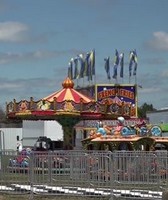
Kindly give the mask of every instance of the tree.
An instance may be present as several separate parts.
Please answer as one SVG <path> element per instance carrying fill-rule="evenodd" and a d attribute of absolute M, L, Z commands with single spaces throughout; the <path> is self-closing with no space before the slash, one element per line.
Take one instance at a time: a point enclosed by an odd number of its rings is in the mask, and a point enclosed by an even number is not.
<path fill-rule="evenodd" d="M 158 110 L 154 108 L 152 104 L 150 104 L 144 103 L 142 106 L 138 107 L 138 117 L 141 118 L 146 118 L 147 116 L 146 115 L 147 111 L 154 111 Z"/>

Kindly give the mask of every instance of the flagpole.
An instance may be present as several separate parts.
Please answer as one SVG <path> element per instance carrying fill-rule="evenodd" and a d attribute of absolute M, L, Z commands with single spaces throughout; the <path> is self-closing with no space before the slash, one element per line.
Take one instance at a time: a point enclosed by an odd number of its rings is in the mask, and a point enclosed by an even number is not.
<path fill-rule="evenodd" d="M 130 83 L 130 74 L 129 76 L 129 85 Z"/>
<path fill-rule="evenodd" d="M 95 71 L 94 81 L 94 85 L 96 85 L 96 73 Z"/>
<path fill-rule="evenodd" d="M 137 76 L 135 74 L 135 84 L 137 84 Z"/>
<path fill-rule="evenodd" d="M 83 80 L 83 88 L 84 86 L 84 77 L 82 78 Z"/>
<path fill-rule="evenodd" d="M 117 74 L 118 69 L 117 69 L 119 65 L 120 61 L 119 54 L 116 48 L 115 53 L 114 63 L 114 67 L 113 71 L 114 69 L 113 73 L 113 77 L 115 80 L 116 85 L 118 83 L 117 76 L 118 72 Z"/>
<path fill-rule="evenodd" d="M 77 83 L 77 88 L 79 86 L 78 83 L 78 78 L 76 79 Z"/>
<path fill-rule="evenodd" d="M 96 52 L 94 48 L 93 50 L 93 54 L 94 58 L 93 56 L 93 61 L 94 65 L 93 63 L 94 71 L 94 80 L 93 84 L 94 86 L 96 82 L 95 78 L 96 80 Z"/>
<path fill-rule="evenodd" d="M 116 76 L 116 84 L 118 84 L 118 78 Z"/>

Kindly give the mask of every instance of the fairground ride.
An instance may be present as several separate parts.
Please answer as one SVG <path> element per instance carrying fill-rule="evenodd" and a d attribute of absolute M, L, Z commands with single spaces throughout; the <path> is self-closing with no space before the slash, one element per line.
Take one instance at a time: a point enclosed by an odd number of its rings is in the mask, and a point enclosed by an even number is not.
<path fill-rule="evenodd" d="M 14 119 L 29 120 L 56 120 L 62 125 L 64 137 L 63 138 L 63 149 L 73 149 L 74 147 L 75 136 L 79 130 L 86 134 L 86 138 L 82 140 L 83 147 L 86 149 L 106 149 L 113 150 L 117 149 L 134 150 L 150 150 L 155 147 L 160 145 L 167 149 L 168 143 L 168 138 L 162 136 L 161 129 L 157 126 L 150 127 L 150 131 L 143 126 L 138 130 L 138 126 L 145 121 L 137 118 L 137 104 L 136 85 L 125 85 L 111 84 L 95 85 L 93 96 L 94 94 L 95 98 L 89 97 L 74 89 L 74 82 L 68 76 L 62 83 L 63 88 L 56 92 L 35 102 L 32 96 L 29 100 L 21 100 L 17 103 L 15 99 L 6 105 L 7 117 L 12 120 Z M 120 131 L 116 134 L 114 130 L 117 127 L 118 119 L 121 115 L 124 119 L 124 122 Z M 108 131 L 101 133 L 98 128 L 104 129 L 105 125 Z M 102 127 L 96 126 L 100 121 L 103 125 Z M 134 132 L 129 128 L 134 125 Z M 55 134 L 57 134 L 57 130 L 55 130 Z M 147 132 L 141 130 L 143 129 Z"/>

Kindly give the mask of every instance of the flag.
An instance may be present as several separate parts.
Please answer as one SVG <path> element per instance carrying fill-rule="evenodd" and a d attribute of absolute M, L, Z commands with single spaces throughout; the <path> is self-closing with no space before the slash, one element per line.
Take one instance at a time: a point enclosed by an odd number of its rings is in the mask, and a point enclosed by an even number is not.
<path fill-rule="evenodd" d="M 90 61 L 91 73 L 93 75 L 95 75 L 95 50 L 94 50 L 90 52 L 90 59 L 89 57 Z"/>
<path fill-rule="evenodd" d="M 85 66 L 84 58 L 83 54 L 81 54 L 77 56 L 79 61 L 80 61 L 80 74 L 79 72 L 80 76 L 79 74 L 80 78 L 84 78 Z"/>
<path fill-rule="evenodd" d="M 110 66 L 109 57 L 108 57 L 104 59 L 105 61 L 105 70 L 107 74 L 107 79 L 111 80 L 109 79 L 111 79 L 110 74 Z"/>
<path fill-rule="evenodd" d="M 138 62 L 136 50 L 134 50 L 134 68 L 133 75 L 136 76 L 136 74 Z"/>
<path fill-rule="evenodd" d="M 88 72 L 89 58 L 90 54 L 88 53 L 87 53 L 85 58 L 84 61 L 84 76 L 88 76 Z"/>
<path fill-rule="evenodd" d="M 91 64 L 92 63 L 88 62 L 87 71 L 88 81 L 92 80 L 92 73 Z"/>
<path fill-rule="evenodd" d="M 131 50 L 129 58 L 130 59 L 129 64 L 129 75 L 131 78 L 132 72 L 132 67 L 134 60 L 133 62 L 134 58 L 134 54 Z"/>
<path fill-rule="evenodd" d="M 73 77 L 73 59 L 71 59 L 69 63 L 68 72 L 68 76 L 72 81 Z"/>
<path fill-rule="evenodd" d="M 130 56 L 129 71 L 129 76 L 133 75 L 132 74 L 132 68 L 134 64 L 133 76 L 134 75 L 135 77 L 136 74 L 138 61 L 137 60 L 137 55 L 136 50 L 130 52 Z"/>
<path fill-rule="evenodd" d="M 120 77 L 123 78 L 124 74 L 124 53 L 121 53 L 119 57 L 120 61 Z"/>
<path fill-rule="evenodd" d="M 78 63 L 78 59 L 76 57 L 74 60 L 74 68 L 75 66 L 74 73 L 74 79 L 78 79 L 79 78 L 79 74 Z"/>
<path fill-rule="evenodd" d="M 90 57 L 90 53 L 89 51 L 86 55 L 85 62 L 85 70 L 84 74 L 88 77 L 88 81 L 92 80 L 92 73 L 91 68 Z"/>
<path fill-rule="evenodd" d="M 116 49 L 114 63 L 114 67 L 113 78 L 116 79 L 117 77 L 117 70 L 119 63 L 119 54 L 117 50 Z"/>
<path fill-rule="evenodd" d="M 70 67 L 68 67 L 68 76 L 71 80 L 72 78 L 72 68 Z M 70 63 L 69 62 L 69 64 L 70 64 Z"/>

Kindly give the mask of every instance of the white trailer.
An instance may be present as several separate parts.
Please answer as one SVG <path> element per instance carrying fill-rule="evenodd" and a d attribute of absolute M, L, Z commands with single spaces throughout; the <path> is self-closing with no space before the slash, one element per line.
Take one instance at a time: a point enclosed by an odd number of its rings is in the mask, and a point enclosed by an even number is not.
<path fill-rule="evenodd" d="M 40 136 L 45 136 L 51 139 L 52 140 L 63 140 L 63 133 L 62 126 L 56 121 L 47 121 L 39 120 L 35 121 L 23 120 L 23 147 L 33 147 L 35 143 Z"/>
<path fill-rule="evenodd" d="M 22 128 L 1 128 L 0 131 L 0 150 L 14 150 L 16 151 L 18 146 L 21 145 L 22 145 Z"/>

